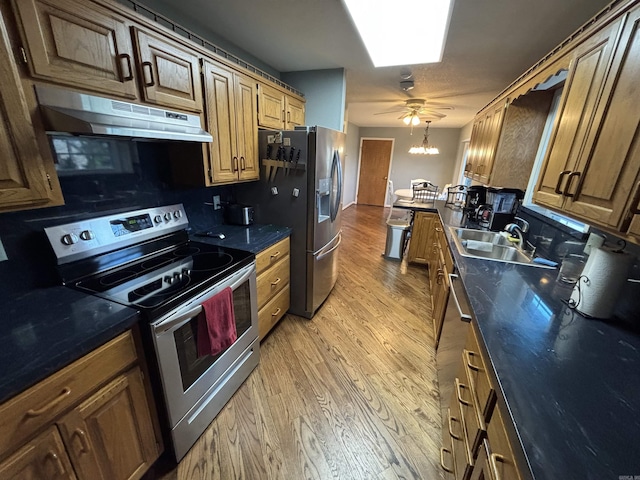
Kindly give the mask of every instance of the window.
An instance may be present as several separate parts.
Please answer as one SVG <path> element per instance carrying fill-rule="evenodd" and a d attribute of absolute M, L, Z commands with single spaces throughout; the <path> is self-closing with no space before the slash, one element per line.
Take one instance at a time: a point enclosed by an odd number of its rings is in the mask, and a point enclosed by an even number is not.
<path fill-rule="evenodd" d="M 133 142 L 108 138 L 90 137 L 80 137 L 52 135 L 50 140 L 56 163 L 56 168 L 58 175 L 106 174 L 133 173 L 133 164 L 136 157 L 136 150 Z"/>

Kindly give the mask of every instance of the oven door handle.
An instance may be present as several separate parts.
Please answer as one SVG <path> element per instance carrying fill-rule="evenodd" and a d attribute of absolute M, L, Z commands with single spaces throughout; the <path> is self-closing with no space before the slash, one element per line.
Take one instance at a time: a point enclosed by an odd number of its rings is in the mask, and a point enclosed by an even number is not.
<path fill-rule="evenodd" d="M 168 319 L 155 326 L 154 327 L 154 333 L 157 335 L 161 335 L 170 330 L 181 327 L 182 325 L 187 323 L 195 316 L 201 313 L 203 309 L 201 305 L 198 306 L 177 317 Z"/>

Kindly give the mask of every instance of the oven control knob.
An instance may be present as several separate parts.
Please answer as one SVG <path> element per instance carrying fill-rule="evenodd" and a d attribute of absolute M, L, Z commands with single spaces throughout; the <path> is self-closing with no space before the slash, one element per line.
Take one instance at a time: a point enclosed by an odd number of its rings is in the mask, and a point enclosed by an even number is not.
<path fill-rule="evenodd" d="M 175 210 L 173 214 L 174 218 L 177 219 L 181 218 L 183 215 L 181 211 L 182 210 Z"/>
<path fill-rule="evenodd" d="M 95 237 L 94 233 L 90 230 L 85 230 L 81 232 L 79 236 L 80 238 L 81 239 L 86 241 L 94 239 Z"/>
<path fill-rule="evenodd" d="M 168 212 L 164 214 L 164 220 L 168 222 L 169 221 L 172 219 L 172 216 L 170 212 Z"/>
<path fill-rule="evenodd" d="M 164 277 L 164 279 L 165 283 L 170 284 L 172 284 L 174 280 L 174 278 L 168 275 Z"/>
<path fill-rule="evenodd" d="M 66 245 L 72 245 L 78 242 L 79 241 L 79 237 L 75 234 L 73 233 L 69 233 L 71 234 L 66 234 L 61 237 L 61 242 Z"/>
<path fill-rule="evenodd" d="M 162 222 L 162 216 L 160 215 L 156 215 L 154 218 L 154 222 L 157 224 Z"/>
<path fill-rule="evenodd" d="M 190 271 L 188 268 L 183 268 L 182 270 L 182 274 L 186 276 L 190 275 L 191 272 Z"/>
<path fill-rule="evenodd" d="M 175 281 L 179 281 L 182 280 L 183 274 L 178 272 L 175 272 L 174 275 L 174 279 Z"/>

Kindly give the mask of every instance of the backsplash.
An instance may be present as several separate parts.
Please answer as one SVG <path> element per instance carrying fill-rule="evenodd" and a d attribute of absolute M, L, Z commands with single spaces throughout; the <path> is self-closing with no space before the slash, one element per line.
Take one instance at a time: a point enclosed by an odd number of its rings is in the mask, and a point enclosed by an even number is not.
<path fill-rule="evenodd" d="M 172 185 L 170 177 L 170 165 L 166 153 L 166 144 L 160 143 L 138 142 L 137 146 L 138 158 L 133 160 L 133 173 L 63 175 L 60 179 L 65 201 L 63 206 L 6 213 L 0 213 L 0 236 L 8 257 L 8 261 L 0 262 L 0 302 L 6 302 L 35 288 L 61 284 L 55 266 L 55 259 L 43 229 L 49 226 L 67 223 L 81 219 L 125 211 L 183 202 L 192 229 L 201 230 L 223 223 L 222 210 L 213 211 L 212 195 L 220 195 L 223 201 L 230 201 L 233 187 L 186 188 Z"/>

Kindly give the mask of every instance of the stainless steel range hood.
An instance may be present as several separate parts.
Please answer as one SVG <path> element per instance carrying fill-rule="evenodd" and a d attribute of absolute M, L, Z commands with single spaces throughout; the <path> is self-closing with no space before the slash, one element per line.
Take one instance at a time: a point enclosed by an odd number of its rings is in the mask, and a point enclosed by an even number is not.
<path fill-rule="evenodd" d="M 212 136 L 201 128 L 200 116 L 116 100 L 44 86 L 35 86 L 36 93 L 45 121 L 45 127 L 49 133 L 62 133 L 117 136 L 138 139 L 173 140 L 196 142 L 213 142 Z"/>

